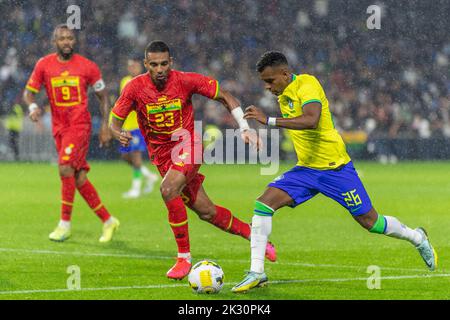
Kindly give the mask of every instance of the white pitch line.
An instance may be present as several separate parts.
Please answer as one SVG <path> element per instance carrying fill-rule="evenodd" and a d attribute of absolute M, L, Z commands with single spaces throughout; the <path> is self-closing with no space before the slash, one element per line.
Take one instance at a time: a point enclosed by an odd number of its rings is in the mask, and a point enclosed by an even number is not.
<path fill-rule="evenodd" d="M 366 277 L 358 277 L 358 278 L 324 279 L 310 279 L 288 280 L 281 280 L 269 281 L 269 283 L 279 284 L 294 283 L 318 282 L 335 282 L 358 281 L 366 281 L 369 279 Z M 445 277 L 450 277 L 450 274 L 431 274 L 427 275 L 410 275 L 394 276 L 390 276 L 380 277 L 380 280 L 392 280 L 411 279 L 422 278 Z"/>
<path fill-rule="evenodd" d="M 17 294 L 51 293 L 72 292 L 95 291 L 115 291 L 122 290 L 145 289 L 159 289 L 181 287 L 186 287 L 187 284 L 165 284 L 160 285 L 134 286 L 112 287 L 88 288 L 80 288 L 79 290 L 61 289 L 52 289 L 30 290 L 1 291 L 0 290 L 0 295 Z M 300 283 L 323 282 L 337 282 L 360 281 L 367 281 L 367 278 L 363 277 L 356 278 L 315 279 L 303 279 L 281 280 L 269 281 L 269 284 L 281 284 Z M 450 277 L 450 274 L 433 274 L 431 275 L 415 275 L 393 276 L 380 277 L 380 280 L 393 280 L 410 279 L 423 278 L 446 277 Z M 230 286 L 233 284 L 226 284 L 223 286 Z"/>
<path fill-rule="evenodd" d="M 136 286 L 112 287 L 90 288 L 81 288 L 77 290 L 71 289 L 53 289 L 31 290 L 5 291 L 0 291 L 0 295 L 11 294 L 22 294 L 45 293 L 69 292 L 93 291 L 114 291 L 121 290 L 144 289 L 160 289 L 178 287 L 186 287 L 186 284 L 168 284 L 166 285 L 158 285 Z"/>
<path fill-rule="evenodd" d="M 359 269 L 367 269 L 367 266 L 355 266 L 347 265 L 325 264 L 317 264 L 305 263 L 291 262 L 287 262 L 285 263 L 279 263 L 281 264 L 297 266 L 310 267 L 337 268 Z M 380 269 L 386 270 L 403 271 L 413 271 L 422 272 L 427 269 L 423 268 L 420 269 L 416 268 L 409 268 L 389 267 L 380 266 L 379 265 Z M 440 270 L 443 271 L 445 270 Z"/>
<path fill-rule="evenodd" d="M 173 256 L 140 255 L 130 254 L 101 253 L 74 252 L 31 249 L 0 248 L 0 252 L 13 252 L 22 253 L 43 254 L 66 255 L 83 256 L 104 257 L 128 258 L 133 259 L 147 259 L 170 260 L 174 260 Z M 295 262 L 276 262 L 276 264 L 316 268 L 326 268 L 359 269 L 366 269 L 366 266 L 339 265 L 337 264 L 318 264 Z M 399 271 L 422 272 L 427 269 L 410 268 L 388 267 L 379 266 L 381 269 Z M 230 259 L 219 259 L 222 261 L 227 261 L 243 263 L 248 263 L 250 260 Z"/>
<path fill-rule="evenodd" d="M 66 255 L 84 256 L 103 257 L 116 257 L 121 258 L 144 259 L 158 259 L 165 260 L 174 259 L 174 257 L 164 256 L 137 255 L 124 254 L 104 253 L 95 253 L 79 252 L 73 251 L 75 252 L 59 251 L 46 250 L 34 249 L 24 249 L 4 248 L 0 248 L 0 252 L 15 252 L 22 253 L 43 254 Z"/>

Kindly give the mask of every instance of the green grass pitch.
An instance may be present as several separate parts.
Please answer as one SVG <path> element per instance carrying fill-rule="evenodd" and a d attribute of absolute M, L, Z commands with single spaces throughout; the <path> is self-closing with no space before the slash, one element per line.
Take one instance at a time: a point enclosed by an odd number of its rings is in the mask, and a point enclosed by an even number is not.
<path fill-rule="evenodd" d="M 342 207 L 333 201 L 320 195 L 295 209 L 285 208 L 275 214 L 271 239 L 278 249 L 278 263 L 265 262 L 270 285 L 238 296 L 230 292 L 232 285 L 241 280 L 245 270 L 249 269 L 250 246 L 248 241 L 225 233 L 198 218 L 194 213 L 189 212 L 189 225 L 193 262 L 206 258 L 216 260 L 225 272 L 225 286 L 218 295 L 197 295 L 191 292 L 186 280 L 176 282 L 166 278 L 165 274 L 175 261 L 176 247 L 167 219 L 166 209 L 157 189 L 149 196 L 135 200 L 123 200 L 120 195 L 130 186 L 131 170 L 122 162 L 93 162 L 90 177 L 106 206 L 121 222 L 121 227 L 111 244 L 102 245 L 98 241 L 102 225 L 77 193 L 73 213 L 72 238 L 62 244 L 48 241 L 48 235 L 56 225 L 59 218 L 59 182 L 56 165 L 47 164 L 0 164 L 1 189 L 0 200 L 0 299 L 235 299 L 267 300 L 280 299 L 450 299 L 450 239 L 450 162 L 401 163 L 397 165 L 384 165 L 356 161 L 355 165 L 359 172 L 375 207 L 382 214 L 395 216 L 411 227 L 424 226 L 439 255 L 439 266 L 435 272 L 429 272 L 414 247 L 407 242 L 369 233 L 361 228 Z M 251 219 L 254 200 L 275 176 L 260 176 L 260 167 L 256 165 L 204 165 L 200 171 L 206 175 L 205 188 L 214 202 L 230 209 L 237 216 L 247 221 Z M 74 265 L 80 268 L 81 290 L 67 290 L 68 267 Z M 368 289 L 367 280 L 371 275 L 366 269 L 372 265 L 380 267 L 381 276 L 380 289 Z M 289 169 L 293 164 L 282 164 L 279 172 Z"/>

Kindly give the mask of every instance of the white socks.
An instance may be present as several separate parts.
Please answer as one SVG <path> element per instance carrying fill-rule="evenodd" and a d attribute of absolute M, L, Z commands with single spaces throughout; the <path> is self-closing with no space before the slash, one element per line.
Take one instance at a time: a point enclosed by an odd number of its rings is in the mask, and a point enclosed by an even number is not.
<path fill-rule="evenodd" d="M 140 191 L 142 184 L 142 179 L 140 178 L 134 178 L 132 181 L 132 190 L 136 190 L 136 191 L 140 192 Z"/>
<path fill-rule="evenodd" d="M 254 272 L 260 273 L 264 273 L 264 266 L 265 252 L 269 236 L 272 230 L 272 216 L 264 216 L 254 215 L 252 219 L 251 232 L 251 266 L 250 270 Z"/>
<path fill-rule="evenodd" d="M 140 168 L 141 172 L 144 176 L 145 177 L 148 179 L 153 179 L 155 175 L 155 174 L 152 173 L 148 168 L 143 165 Z"/>
<path fill-rule="evenodd" d="M 70 221 L 60 220 L 60 221 L 58 225 L 58 226 L 66 229 L 70 229 L 71 227 L 71 223 Z"/>
<path fill-rule="evenodd" d="M 189 253 L 178 253 L 178 258 L 180 258 L 187 259 L 190 263 L 191 261 L 191 254 Z"/>
<path fill-rule="evenodd" d="M 386 227 L 385 234 L 388 236 L 400 239 L 406 240 L 417 246 L 422 242 L 422 234 L 417 231 L 412 229 L 407 226 L 402 224 L 397 218 L 389 216 L 384 216 L 386 220 Z"/>
<path fill-rule="evenodd" d="M 111 216 L 102 224 L 107 225 L 108 225 L 114 222 L 114 220 L 113 216 Z"/>

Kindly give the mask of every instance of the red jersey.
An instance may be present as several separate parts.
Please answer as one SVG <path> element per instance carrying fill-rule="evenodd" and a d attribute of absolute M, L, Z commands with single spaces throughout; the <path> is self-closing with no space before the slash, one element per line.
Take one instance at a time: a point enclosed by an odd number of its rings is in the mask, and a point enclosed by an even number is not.
<path fill-rule="evenodd" d="M 154 164 L 161 164 L 160 158 L 164 157 L 170 149 L 174 147 L 178 142 L 171 139 L 172 134 L 181 129 L 187 130 L 190 134 L 192 139 L 194 139 L 194 118 L 192 102 L 192 94 L 198 94 L 213 99 L 217 97 L 219 86 L 217 80 L 200 74 L 188 72 L 182 72 L 175 70 L 171 70 L 169 74 L 166 85 L 162 91 L 158 91 L 148 72 L 132 79 L 124 88 L 112 111 L 113 116 L 121 120 L 125 119 L 132 110 L 136 111 L 139 125 L 141 131 L 144 135 L 148 148 Z"/>
<path fill-rule="evenodd" d="M 57 54 L 53 53 L 42 58 L 37 62 L 33 71 L 27 83 L 26 88 L 35 93 L 39 92 L 43 84 L 44 84 L 51 107 L 53 135 L 57 135 L 63 128 L 69 128 L 75 126 L 83 126 L 90 131 L 91 123 L 91 118 L 88 108 L 88 101 L 87 92 L 88 86 L 100 86 L 99 90 L 103 87 L 102 76 L 99 67 L 92 61 L 78 54 L 74 54 L 69 61 L 62 61 L 58 60 Z"/>

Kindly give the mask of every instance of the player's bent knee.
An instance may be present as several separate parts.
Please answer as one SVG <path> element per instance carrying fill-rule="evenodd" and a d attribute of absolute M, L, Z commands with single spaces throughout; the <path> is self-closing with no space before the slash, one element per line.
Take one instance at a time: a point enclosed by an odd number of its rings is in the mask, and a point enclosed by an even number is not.
<path fill-rule="evenodd" d="M 76 186 L 76 188 L 78 188 L 82 187 L 85 183 L 87 179 L 87 177 L 85 176 L 81 177 L 77 177 L 75 182 Z"/>
<path fill-rule="evenodd" d="M 177 190 L 175 187 L 168 185 L 164 185 L 163 183 L 160 187 L 160 192 L 164 200 L 169 200 L 175 198 L 178 194 L 177 195 Z"/>
<path fill-rule="evenodd" d="M 355 218 L 360 225 L 365 229 L 369 231 L 372 229 L 375 223 L 371 218 L 364 215 L 362 215 Z"/>
<path fill-rule="evenodd" d="M 59 173 L 61 177 L 67 177 L 72 176 L 74 175 L 74 171 L 72 167 L 65 165 L 59 167 Z"/>
<path fill-rule="evenodd" d="M 374 228 L 376 225 L 379 218 L 379 216 L 377 212 L 376 212 L 374 208 L 371 208 L 371 210 L 364 214 L 356 216 L 354 216 L 354 218 L 362 227 L 371 232 L 375 232 L 379 230 Z"/>
<path fill-rule="evenodd" d="M 383 215 L 379 214 L 373 209 L 371 209 L 368 213 L 358 216 L 355 217 L 359 224 L 370 232 L 373 233 L 384 234 L 386 229 L 386 225 L 387 225 L 385 217 Z"/>

